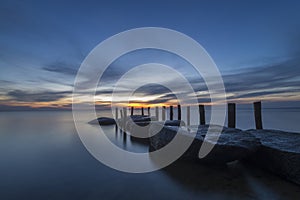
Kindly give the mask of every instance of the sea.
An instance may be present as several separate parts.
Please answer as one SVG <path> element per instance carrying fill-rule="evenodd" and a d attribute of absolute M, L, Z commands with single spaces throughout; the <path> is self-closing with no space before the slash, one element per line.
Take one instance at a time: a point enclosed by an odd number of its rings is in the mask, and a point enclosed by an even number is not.
<path fill-rule="evenodd" d="M 162 169 L 153 172 L 143 173 L 131 173 L 121 172 L 111 168 L 98 161 L 86 150 L 79 137 L 75 128 L 72 111 L 27 111 L 15 112 L 0 112 L 0 199 L 6 200 L 11 199 L 128 199 L 299 199 L 300 191 L 299 186 L 284 180 L 270 173 L 257 168 L 238 163 L 220 167 L 205 166 L 197 163 L 190 163 L 178 161 Z M 296 132 L 300 133 L 299 109 L 264 109 L 263 114 L 263 122 L 264 128 Z M 103 128 L 108 138 L 117 145 L 126 150 L 138 152 L 146 152 L 149 146 L 129 139 L 124 140 L 124 134 L 113 126 L 107 126 Z M 244 129 L 250 129 L 255 127 L 252 109 L 237 110 L 237 128 Z M 197 123 L 197 109 L 192 109 L 191 124 Z M 88 125 L 82 121 L 83 125 L 89 127 L 85 130 L 99 129 L 98 125 Z M 98 112 L 98 116 L 112 116 L 108 111 Z M 186 112 L 183 108 L 182 115 L 184 121 Z M 206 122 L 209 122 L 210 116 L 208 111 Z M 125 162 L 127 158 L 123 158 Z"/>

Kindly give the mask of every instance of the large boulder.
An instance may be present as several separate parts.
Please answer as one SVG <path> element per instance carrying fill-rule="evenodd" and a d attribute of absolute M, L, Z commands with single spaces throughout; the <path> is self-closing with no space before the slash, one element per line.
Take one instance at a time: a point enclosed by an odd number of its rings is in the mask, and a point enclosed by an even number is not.
<path fill-rule="evenodd" d="M 210 135 L 210 139 L 208 138 L 207 142 L 211 144 L 215 144 L 213 138 L 217 136 L 217 130 L 223 130 L 217 142 L 211 152 L 205 157 L 201 159 L 198 156 L 200 148 L 204 141 L 204 137 L 206 134 L 208 129 L 208 125 L 204 126 L 199 126 L 199 129 L 192 134 L 193 130 L 189 130 L 185 128 L 166 126 L 163 127 L 159 133 L 155 135 L 150 138 L 150 144 L 151 150 L 158 150 L 166 145 L 174 138 L 176 134 L 180 134 L 184 137 L 193 137 L 195 134 L 195 137 L 192 143 L 185 153 L 181 157 L 181 159 L 190 160 L 196 160 L 202 163 L 215 164 L 225 164 L 229 162 L 242 159 L 250 155 L 256 151 L 260 144 L 259 140 L 251 134 L 247 132 L 242 131 L 238 129 L 227 128 L 218 126 L 211 126 L 212 133 Z M 158 128 L 158 124 L 154 124 L 156 125 L 150 127 L 150 131 L 156 131 Z M 178 133 L 176 132 L 181 129 Z"/>
<path fill-rule="evenodd" d="M 261 141 L 261 146 L 255 154 L 254 154 L 247 160 L 261 167 L 281 176 L 282 177 L 295 183 L 300 184 L 300 134 L 275 130 L 248 130 L 248 132 L 252 134 Z"/>
<path fill-rule="evenodd" d="M 89 124 L 93 124 L 106 125 L 112 125 L 116 124 L 116 121 L 112 118 L 104 117 L 100 117 L 96 119 L 89 122 Z"/>

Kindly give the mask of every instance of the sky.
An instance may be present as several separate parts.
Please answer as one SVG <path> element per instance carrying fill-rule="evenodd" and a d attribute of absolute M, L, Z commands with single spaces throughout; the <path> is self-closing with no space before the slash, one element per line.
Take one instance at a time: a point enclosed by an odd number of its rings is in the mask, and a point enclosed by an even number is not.
<path fill-rule="evenodd" d="M 172 29 L 186 34 L 202 45 L 213 59 L 222 75 L 227 95 L 227 101 L 241 103 L 249 103 L 259 100 L 278 106 L 300 106 L 300 47 L 300 1 L 294 1 L 191 1 L 50 1 L 9 1 L 1 0 L 0 8 L 0 110 L 53 109 L 70 109 L 72 102 L 72 94 L 75 77 L 80 65 L 91 50 L 104 40 L 120 32 L 139 27 L 162 27 Z M 151 62 L 155 62 L 167 64 L 186 76 L 197 93 L 199 102 L 209 103 L 210 101 L 206 86 L 202 79 L 185 60 L 171 53 L 154 50 L 141 50 L 124 55 L 114 61 L 101 79 L 97 93 L 96 101 L 100 107 L 109 105 L 114 84 L 124 73 L 136 65 Z M 143 86 L 137 91 L 132 101 L 137 103 L 154 104 L 163 103 L 171 105 L 174 99 L 174 94 L 163 86 L 155 85 Z M 143 84 L 143 72 L 137 74 L 136 84 Z M 122 91 L 118 91 L 122 102 Z M 176 80 L 170 80 L 176 86 Z M 126 91 L 126 85 L 122 88 Z M 162 74 L 162 78 L 167 77 Z"/>

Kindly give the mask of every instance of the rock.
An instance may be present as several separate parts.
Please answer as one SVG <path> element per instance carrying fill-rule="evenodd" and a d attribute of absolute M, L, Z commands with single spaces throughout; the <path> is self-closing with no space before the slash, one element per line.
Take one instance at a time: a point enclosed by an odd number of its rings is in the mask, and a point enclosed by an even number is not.
<path fill-rule="evenodd" d="M 129 116 L 127 117 L 132 119 L 132 121 L 137 122 L 146 122 L 155 121 L 157 120 L 156 117 L 152 117 L 145 115 L 131 115 L 133 116 Z"/>
<path fill-rule="evenodd" d="M 152 123 L 156 123 L 160 125 L 158 126 L 162 126 L 163 124 L 166 126 L 178 126 L 185 125 L 185 123 L 183 121 L 179 120 L 168 120 L 164 122 L 161 122 L 155 121 L 155 118 L 153 119 L 149 117 L 145 117 L 143 116 L 140 118 L 136 116 L 135 116 L 132 121 L 127 121 L 126 124 L 126 131 L 127 131 L 134 134 L 135 135 L 139 135 L 139 132 L 143 132 L 143 135 L 147 135 L 148 138 L 149 134 L 149 129 L 150 125 L 146 130 L 145 127 L 149 125 L 151 119 Z M 143 121 L 144 120 L 146 121 Z M 135 126 L 136 125 L 138 126 Z"/>
<path fill-rule="evenodd" d="M 105 117 L 101 117 L 99 118 L 98 118 L 89 122 L 89 124 L 93 124 L 106 125 L 112 125 L 116 124 L 116 121 L 112 118 Z"/>
<path fill-rule="evenodd" d="M 260 145 L 260 141 L 251 134 L 241 130 L 232 128 L 226 128 L 224 127 L 220 136 L 216 144 L 211 152 L 204 158 L 200 160 L 202 162 L 219 164 L 231 162 L 237 160 L 241 160 L 251 155 L 256 152 Z M 201 134 L 204 130 L 200 130 Z"/>
<path fill-rule="evenodd" d="M 181 120 L 166 120 L 164 123 L 165 126 L 185 126 L 185 122 Z"/>
<path fill-rule="evenodd" d="M 273 130 L 247 130 L 261 141 L 261 146 L 256 153 L 251 156 L 247 161 L 249 161 L 288 180 L 298 184 L 300 184 L 300 133 L 295 133 Z"/>
<path fill-rule="evenodd" d="M 221 134 L 219 138 L 212 151 L 204 158 L 200 159 L 198 156 L 200 148 L 204 140 L 204 137 L 208 129 L 208 125 L 200 126 L 192 143 L 188 149 L 181 157 L 181 159 L 196 160 L 202 163 L 217 164 L 225 164 L 233 161 L 242 159 L 250 155 L 256 151 L 260 144 L 259 140 L 249 133 L 242 131 L 238 129 L 227 128 L 218 126 L 212 126 L 212 130 L 223 129 Z M 187 130 L 178 127 L 164 126 L 160 132 L 150 138 L 150 144 L 152 150 L 157 150 L 163 147 L 169 143 L 175 136 L 178 130 L 181 129 L 179 134 L 185 137 L 193 137 L 191 133 Z M 157 124 L 150 127 L 150 132 L 158 129 Z M 207 140 L 212 144 L 214 142 L 211 140 Z"/>

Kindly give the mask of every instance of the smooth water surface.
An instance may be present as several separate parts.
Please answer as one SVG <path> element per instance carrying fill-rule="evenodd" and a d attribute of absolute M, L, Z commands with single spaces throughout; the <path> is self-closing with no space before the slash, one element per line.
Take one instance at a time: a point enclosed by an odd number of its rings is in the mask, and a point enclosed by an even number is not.
<path fill-rule="evenodd" d="M 279 198 L 294 199 L 300 194 L 300 189 L 297 185 L 290 183 L 268 173 L 255 169 L 251 169 L 239 164 L 235 164 L 221 168 L 215 168 L 204 166 L 194 163 L 185 163 L 177 162 L 166 168 L 158 171 L 144 174 L 130 174 L 117 171 L 102 164 L 91 156 L 83 146 L 76 132 L 71 112 L 48 112 L 0 112 L 0 199 L 132 199 L 214 199 L 267 199 L 275 199 Z M 124 142 L 124 136 L 119 132 L 115 133 L 115 126 L 108 126 L 104 128 L 109 138 L 122 148 L 139 152 L 144 152 L 148 149 L 147 145 L 133 142 L 128 137 Z M 98 128 L 96 125 L 90 128 Z"/>

